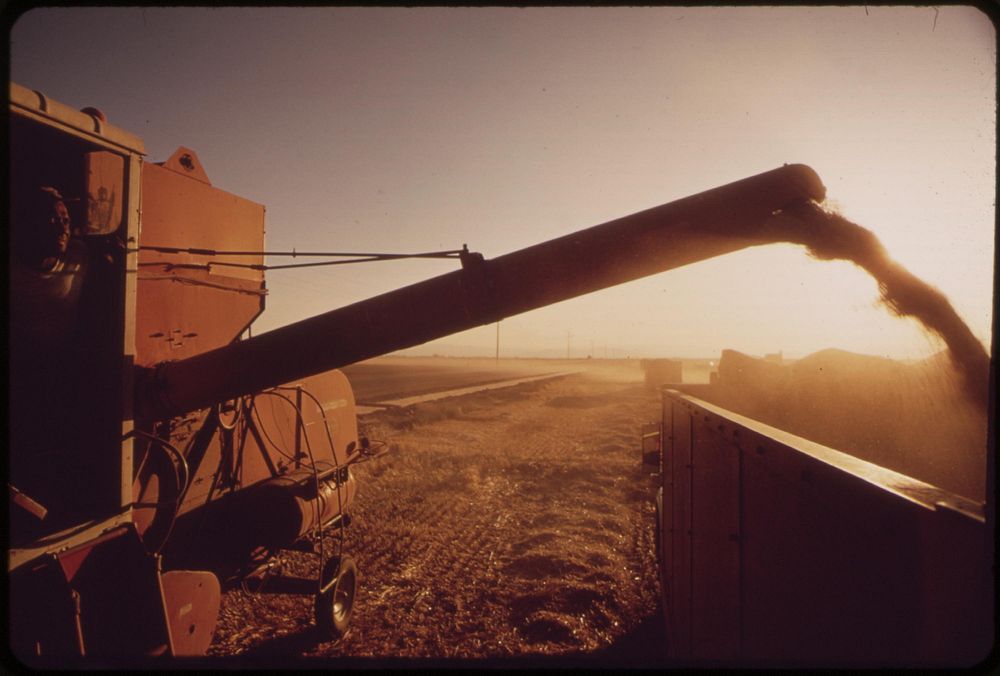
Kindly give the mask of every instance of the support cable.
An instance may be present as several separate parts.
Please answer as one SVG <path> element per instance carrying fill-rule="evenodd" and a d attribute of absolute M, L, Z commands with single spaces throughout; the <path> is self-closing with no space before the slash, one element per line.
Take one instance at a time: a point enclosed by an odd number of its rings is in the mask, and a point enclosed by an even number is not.
<path fill-rule="evenodd" d="M 311 267 L 392 260 L 413 259 L 450 259 L 461 258 L 469 253 L 467 246 L 463 245 L 462 249 L 414 253 L 352 252 L 300 252 L 295 250 L 289 251 L 256 251 L 222 250 L 204 248 L 143 245 L 129 251 L 149 251 L 168 254 L 188 254 L 204 256 L 245 256 L 342 258 L 346 260 L 324 261 L 320 262 L 274 265 L 223 262 L 201 263 L 142 262 L 139 266 L 162 266 L 168 270 L 181 268 L 210 270 L 212 266 L 232 267 L 256 270 L 269 270 Z"/>

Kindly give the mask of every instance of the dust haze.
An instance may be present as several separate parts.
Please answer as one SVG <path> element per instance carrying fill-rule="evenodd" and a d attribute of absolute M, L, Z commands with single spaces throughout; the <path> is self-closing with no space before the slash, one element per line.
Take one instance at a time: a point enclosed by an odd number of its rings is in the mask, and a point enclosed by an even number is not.
<path fill-rule="evenodd" d="M 731 350 L 724 351 L 719 366 L 717 382 L 694 394 L 724 408 L 975 500 L 985 498 L 987 427 L 986 410 L 967 401 L 963 383 L 956 377 L 950 356 L 943 352 L 920 362 L 908 363 L 828 348 L 789 364 L 776 364 Z"/>

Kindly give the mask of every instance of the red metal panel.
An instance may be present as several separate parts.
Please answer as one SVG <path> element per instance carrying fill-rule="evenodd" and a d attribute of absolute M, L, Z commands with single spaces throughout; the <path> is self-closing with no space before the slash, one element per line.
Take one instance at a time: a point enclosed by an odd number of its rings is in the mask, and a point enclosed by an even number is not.
<path fill-rule="evenodd" d="M 159 165 L 178 173 L 203 183 L 207 185 L 211 185 L 207 175 L 196 154 L 193 150 L 181 146 L 164 162 Z"/>
<path fill-rule="evenodd" d="M 692 577 L 693 599 L 692 622 L 692 655 L 697 658 L 732 659 L 738 657 L 740 648 L 740 559 L 739 448 L 733 443 L 735 426 L 726 424 L 718 417 L 700 413 L 693 416 L 692 491 Z"/>
<path fill-rule="evenodd" d="M 208 417 L 215 414 L 207 409 L 193 413 L 180 421 L 174 421 L 170 435 L 170 443 L 180 449 L 184 449 L 190 474 L 187 490 L 179 510 L 181 514 L 202 503 L 211 489 L 213 481 L 217 481 L 215 495 L 232 487 L 227 481 L 229 468 L 219 471 L 221 452 L 220 438 L 224 432 L 216 429 L 209 440 L 200 459 L 195 458 L 192 449 L 195 444 L 195 436 L 208 425 Z M 152 459 L 143 461 L 145 465 L 153 465 L 150 469 L 162 472 L 160 491 L 170 490 L 175 474 L 174 464 L 164 454 L 157 454 L 154 448 Z M 233 414 L 227 413 L 222 415 L 228 420 Z M 145 480 L 145 471 L 139 480 Z M 140 515 L 147 510 L 137 510 Z M 219 475 L 218 481 L 215 476 L 218 471 Z"/>
<path fill-rule="evenodd" d="M 346 377 L 337 370 L 311 377 L 255 396 L 252 414 L 245 409 L 238 420 L 228 411 L 221 416 L 227 429 L 216 430 L 199 463 L 191 465 L 194 480 L 184 499 L 163 557 L 170 568 L 196 568 L 211 570 L 224 579 L 247 561 L 255 549 L 265 545 L 284 546 L 314 522 L 314 513 L 328 519 L 348 508 L 358 488 L 352 475 L 336 489 L 324 483 L 318 503 L 312 503 L 312 497 L 281 489 L 269 480 L 276 474 L 309 479 L 313 462 L 328 470 L 335 463 L 343 465 L 358 452 L 354 397 Z M 292 520 L 272 518 L 289 508 Z M 298 431 L 297 408 L 301 408 L 304 431 Z M 226 435 L 232 438 L 232 443 L 221 441 Z M 206 504 L 210 492 L 213 500 Z"/>
<path fill-rule="evenodd" d="M 263 263 L 263 255 L 216 257 L 202 254 L 166 253 L 142 250 L 139 255 L 136 333 L 136 363 L 149 365 L 168 359 L 182 359 L 228 344 L 236 338 L 264 308 L 263 272 L 259 270 L 216 266 L 209 269 L 188 267 L 223 262 L 258 265 Z M 263 252 L 264 243 L 264 206 L 212 187 L 202 180 L 156 164 L 144 164 L 142 175 L 142 219 L 140 246 L 151 246 Z"/>
<path fill-rule="evenodd" d="M 195 656 L 204 654 L 211 642 L 217 621 L 221 598 L 220 583 L 213 573 L 201 571 L 170 571 L 161 574 L 160 580 L 163 593 L 165 612 L 170 629 L 171 653 L 175 656 Z"/>
<path fill-rule="evenodd" d="M 145 163 L 143 167 L 143 189 L 141 245 L 225 250 L 262 251 L 264 240 L 264 206 L 214 187 L 200 180 L 173 170 L 167 166 Z M 206 255 L 190 253 L 170 254 L 146 251 L 141 258 L 148 262 L 158 261 L 174 263 L 201 264 L 221 261 L 258 265 L 264 261 L 261 255 L 234 256 L 223 259 Z M 261 270 L 234 268 L 221 268 L 214 272 L 230 277 L 259 281 L 264 278 Z"/>
<path fill-rule="evenodd" d="M 345 464 L 354 455 L 346 452 L 352 443 L 356 454 L 358 441 L 355 401 L 349 382 L 342 372 L 335 370 L 290 383 L 270 393 L 258 394 L 255 398 L 255 409 L 251 417 L 264 445 L 263 450 L 254 434 L 247 433 L 240 453 L 240 439 L 243 435 L 242 426 L 249 421 L 241 420 L 233 432 L 234 452 L 233 465 L 238 465 L 240 486 L 246 487 L 271 478 L 272 474 L 263 453 L 267 453 L 279 470 L 284 467 L 310 466 L 310 448 L 312 460 Z M 219 431 L 210 442 L 200 463 L 193 473 L 191 484 L 179 512 L 184 514 L 203 504 L 209 494 L 222 454 L 220 438 L 227 431 Z M 298 435 L 295 404 L 301 400 L 305 435 Z M 231 486 L 217 485 L 214 492 L 216 498 L 230 490 Z M 171 440 L 178 446 L 187 440 L 179 436 Z M 333 442 L 333 451 L 328 439 L 324 416 Z M 300 397 L 295 390 L 299 385 L 304 393 Z M 312 398 L 320 401 L 322 413 Z M 348 492 L 345 504 L 353 493 Z M 301 455 L 296 459 L 297 448 Z"/>
<path fill-rule="evenodd" d="M 171 274 L 145 269 L 138 278 L 136 339 L 137 359 L 140 365 L 148 366 L 169 359 L 179 359 L 227 344 L 236 338 L 259 312 L 263 302 L 262 287 L 260 283 L 214 275 L 198 270 L 186 270 Z"/>
<path fill-rule="evenodd" d="M 291 382 L 275 390 L 273 394 L 265 393 L 257 396 L 258 420 L 270 437 L 290 454 L 298 447 L 303 455 L 298 464 L 308 464 L 311 456 L 315 461 L 325 460 L 344 465 L 348 460 L 347 447 L 353 443 L 357 453 L 357 425 L 353 392 L 347 379 L 340 370 L 333 370 Z M 305 435 L 299 436 L 296 430 L 296 415 L 294 406 L 295 402 L 301 402 Z M 249 468 L 244 466 L 244 484 L 252 483 L 247 476 Z M 301 388 L 302 394 L 297 393 L 296 388 Z"/>

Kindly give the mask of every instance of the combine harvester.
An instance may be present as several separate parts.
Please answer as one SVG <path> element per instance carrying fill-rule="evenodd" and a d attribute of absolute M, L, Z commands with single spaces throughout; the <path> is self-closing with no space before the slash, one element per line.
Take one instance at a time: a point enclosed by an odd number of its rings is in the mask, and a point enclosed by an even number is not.
<path fill-rule="evenodd" d="M 446 253 L 461 261 L 461 269 L 263 334 L 242 338 L 264 307 L 264 207 L 213 187 L 195 152 L 181 147 L 166 163 L 145 163 L 142 140 L 109 124 L 98 109 L 75 110 L 11 83 L 11 400 L 9 573 L 11 649 L 25 664 L 51 666 L 203 654 L 211 643 L 224 587 L 314 595 L 317 624 L 330 639 L 342 635 L 350 619 L 359 574 L 341 539 L 356 488 L 350 465 L 373 457 L 375 451 L 357 431 L 353 390 L 337 368 L 658 272 L 773 240 L 764 225 L 789 205 L 823 201 L 826 190 L 814 172 L 802 164 L 783 167 L 490 260 L 465 249 Z M 990 552 L 983 508 L 706 405 L 691 396 L 669 393 L 664 401 L 662 549 L 668 651 L 679 663 L 865 661 L 891 664 L 972 663 L 989 649 Z M 317 579 L 293 578 L 272 569 L 275 558 L 289 548 L 316 553 Z M 66 237 L 64 212 L 40 186 L 55 186 L 81 202 L 64 201 L 76 231 Z"/>

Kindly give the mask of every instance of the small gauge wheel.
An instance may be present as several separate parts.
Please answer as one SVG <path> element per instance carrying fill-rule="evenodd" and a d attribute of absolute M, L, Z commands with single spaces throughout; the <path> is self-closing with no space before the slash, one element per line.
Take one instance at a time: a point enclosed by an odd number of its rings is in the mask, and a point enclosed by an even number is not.
<path fill-rule="evenodd" d="M 356 564 L 348 555 L 342 558 L 334 556 L 329 559 L 323 569 L 322 579 L 325 587 L 333 581 L 327 590 L 316 595 L 314 607 L 316 626 L 324 635 L 335 640 L 343 637 L 347 632 L 354 605 L 358 577 Z"/>

